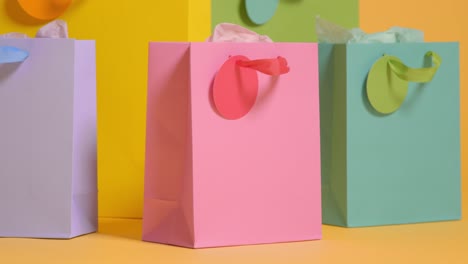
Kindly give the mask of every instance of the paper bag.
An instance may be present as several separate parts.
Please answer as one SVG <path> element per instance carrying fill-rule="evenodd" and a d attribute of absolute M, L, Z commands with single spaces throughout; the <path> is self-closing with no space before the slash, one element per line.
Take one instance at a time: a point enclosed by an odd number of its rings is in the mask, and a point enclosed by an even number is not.
<path fill-rule="evenodd" d="M 196 248 L 321 239 L 320 180 L 320 158 L 317 44 L 307 43 L 150 43 L 149 56 L 144 214 L 143 221 L 143 240 Z M 288 73 L 272 77 L 277 70 Z M 251 66 L 257 70 L 245 70 Z"/>
<path fill-rule="evenodd" d="M 96 90 L 95 67 L 95 41 L 81 41 L 69 39 L 0 39 L 0 46 L 13 47 L 25 51 L 30 55 L 22 62 L 0 64 L 0 237 L 69 238 L 96 231 L 97 227 L 96 147 Z"/>
<path fill-rule="evenodd" d="M 377 44 L 320 44 L 320 80 L 323 223 L 351 227 L 412 223 L 461 219 L 460 170 L 459 81 L 459 43 L 415 43 Z"/>

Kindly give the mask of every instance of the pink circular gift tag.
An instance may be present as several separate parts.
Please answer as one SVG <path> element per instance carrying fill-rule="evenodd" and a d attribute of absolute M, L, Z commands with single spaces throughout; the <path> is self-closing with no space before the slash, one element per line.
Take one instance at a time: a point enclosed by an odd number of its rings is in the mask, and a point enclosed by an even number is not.
<path fill-rule="evenodd" d="M 233 120 L 238 119 L 246 115 L 252 108 L 256 100 L 258 92 L 258 76 L 256 70 L 250 68 L 237 66 L 237 61 L 241 60 L 245 61 L 249 59 L 244 56 L 232 56 L 222 66 L 215 77 L 213 87 L 213 97 L 214 103 L 220 115 L 227 119 Z"/>

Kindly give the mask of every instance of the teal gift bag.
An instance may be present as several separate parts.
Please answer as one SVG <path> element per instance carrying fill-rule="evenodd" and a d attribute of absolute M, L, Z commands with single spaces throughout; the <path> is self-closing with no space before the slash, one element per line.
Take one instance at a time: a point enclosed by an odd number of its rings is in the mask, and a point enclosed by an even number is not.
<path fill-rule="evenodd" d="M 459 43 L 413 43 L 373 44 L 320 44 L 320 87 L 322 166 L 322 190 L 323 224 L 351 227 L 386 225 L 461 219 L 460 152 L 459 99 Z"/>

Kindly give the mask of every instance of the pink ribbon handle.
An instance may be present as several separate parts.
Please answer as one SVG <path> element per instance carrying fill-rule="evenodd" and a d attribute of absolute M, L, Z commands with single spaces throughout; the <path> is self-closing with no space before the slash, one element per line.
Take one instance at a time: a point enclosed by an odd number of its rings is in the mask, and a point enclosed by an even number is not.
<path fill-rule="evenodd" d="M 277 76 L 288 73 L 290 70 L 287 61 L 284 57 L 279 56 L 276 58 L 270 59 L 248 60 L 241 60 L 237 61 L 237 65 L 249 68 L 254 69 L 265 74 L 273 76 Z"/>
<path fill-rule="evenodd" d="M 282 57 L 267 59 L 249 60 L 246 56 L 231 56 L 221 67 L 215 77 L 212 93 L 215 108 L 220 115 L 225 118 L 231 120 L 239 119 L 246 115 L 251 110 L 255 103 L 258 93 L 258 75 L 257 71 L 272 76 L 277 76 L 288 73 L 290 70 L 286 59 Z"/>

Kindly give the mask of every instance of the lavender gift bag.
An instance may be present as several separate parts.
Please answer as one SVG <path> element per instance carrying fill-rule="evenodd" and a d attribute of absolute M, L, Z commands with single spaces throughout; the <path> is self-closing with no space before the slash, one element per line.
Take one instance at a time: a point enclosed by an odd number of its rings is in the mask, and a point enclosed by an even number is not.
<path fill-rule="evenodd" d="M 97 227 L 96 137 L 96 89 L 95 66 L 95 41 L 82 41 L 70 39 L 27 38 L 21 39 L 0 38 L 0 237 L 65 238 L 70 238 L 96 231 Z"/>

